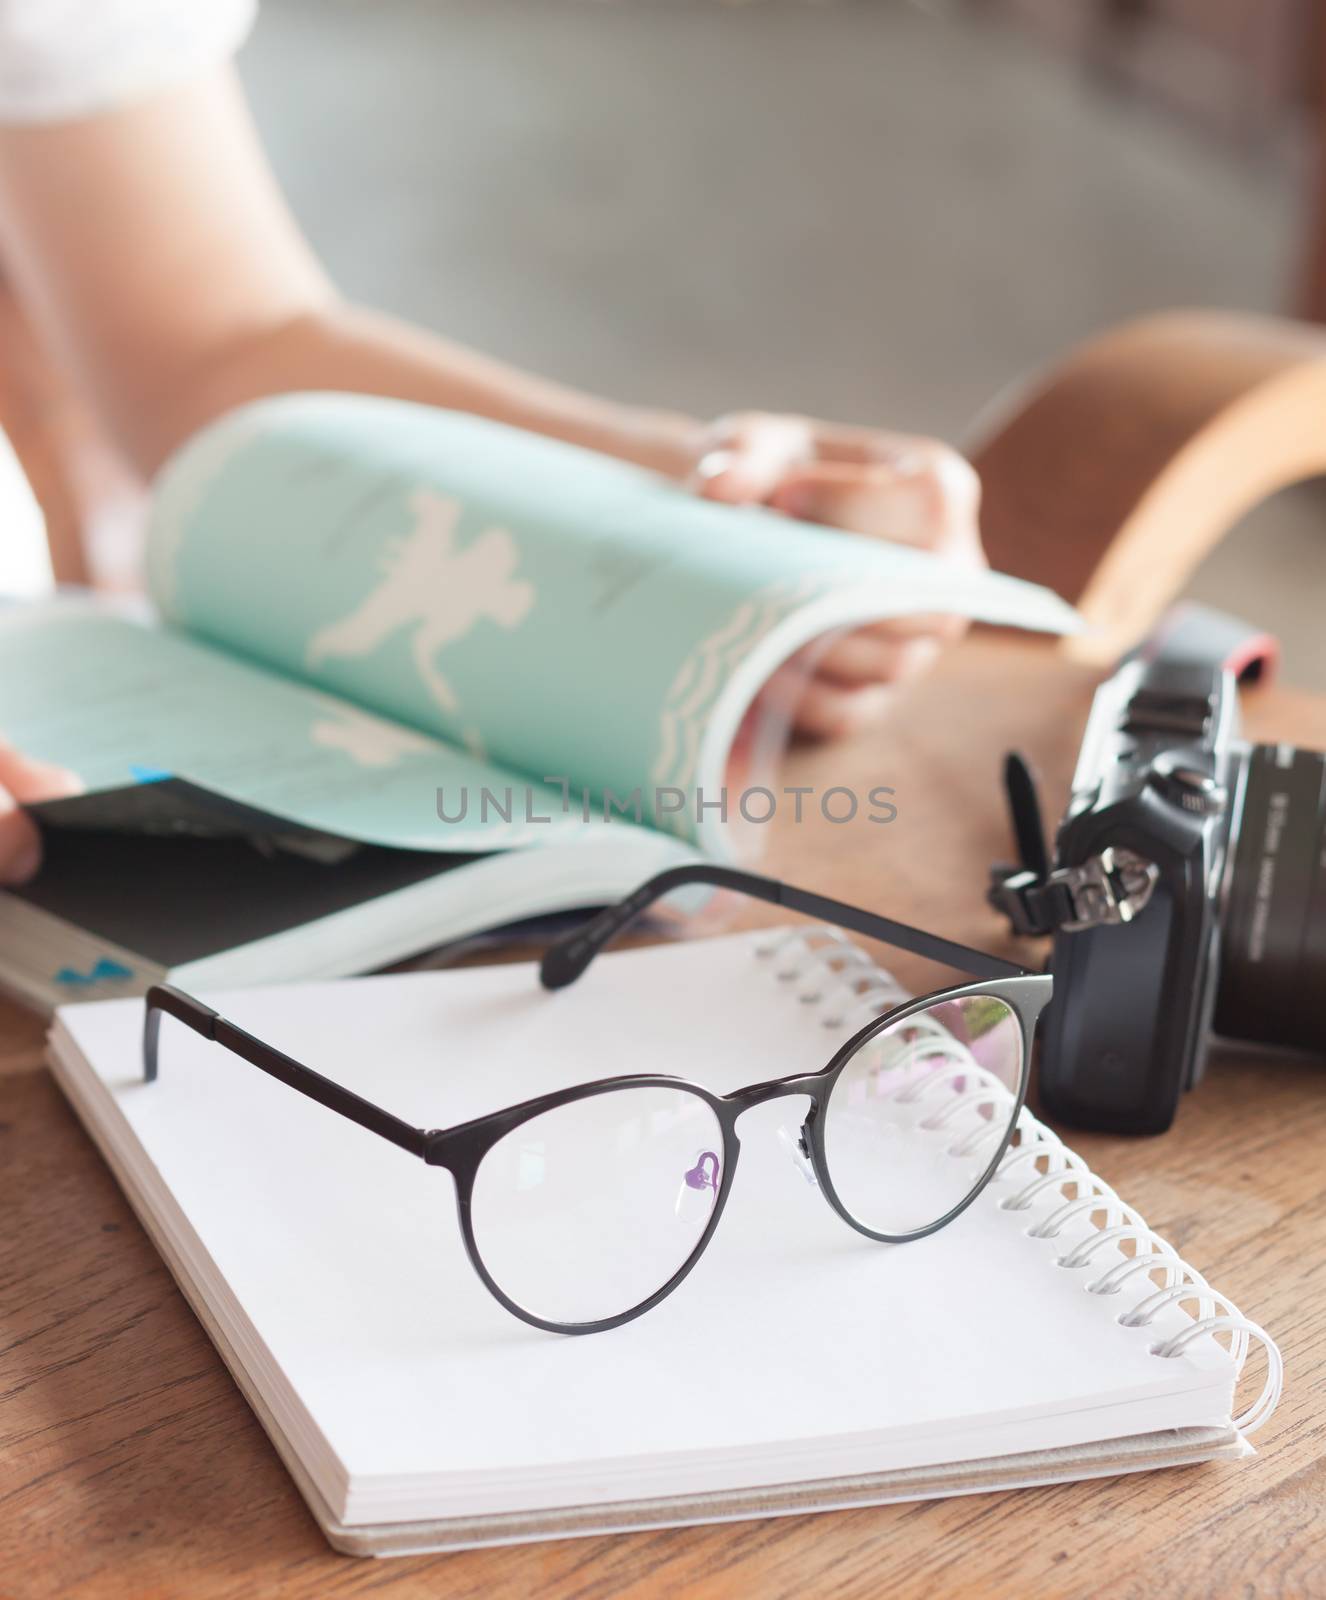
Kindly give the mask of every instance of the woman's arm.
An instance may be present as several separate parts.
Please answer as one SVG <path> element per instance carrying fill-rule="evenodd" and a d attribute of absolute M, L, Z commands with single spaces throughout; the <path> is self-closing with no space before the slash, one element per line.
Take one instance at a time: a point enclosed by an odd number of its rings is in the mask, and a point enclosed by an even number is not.
<path fill-rule="evenodd" d="M 217 414 L 261 395 L 311 388 L 374 393 L 473 412 L 619 456 L 693 483 L 698 492 L 726 501 L 763 503 L 810 520 L 928 548 L 960 564 L 981 563 L 976 479 L 964 460 L 938 441 L 751 412 L 705 424 L 684 415 L 602 400 L 541 379 L 341 299 L 304 240 L 267 165 L 234 72 L 225 68 L 122 110 L 62 123 L 0 127 L 0 262 L 42 339 L 93 404 L 106 432 L 145 476 L 182 441 Z M 918 669 L 962 624 L 933 616 L 864 629 L 821 656 L 795 707 L 798 728 L 814 735 L 843 733 L 872 719 L 886 686 Z"/>
<path fill-rule="evenodd" d="M 225 68 L 196 83 L 117 112 L 65 123 L 0 127 L 0 257 L 41 334 L 94 402 L 111 436 L 145 475 L 198 426 L 232 406 L 270 392 L 325 388 L 384 394 L 483 414 L 680 474 L 692 463 L 698 427 L 691 419 L 605 402 L 541 380 L 340 299 L 298 229 L 266 163 L 233 72 Z"/>

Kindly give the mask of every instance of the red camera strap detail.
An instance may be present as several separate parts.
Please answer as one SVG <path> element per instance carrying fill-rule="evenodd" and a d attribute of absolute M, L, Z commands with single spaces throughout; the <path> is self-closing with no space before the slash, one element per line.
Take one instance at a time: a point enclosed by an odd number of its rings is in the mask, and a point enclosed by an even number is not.
<path fill-rule="evenodd" d="M 1221 664 L 1241 682 L 1270 682 L 1279 668 L 1281 647 L 1274 635 L 1239 618 L 1195 602 L 1185 601 L 1170 608 L 1146 637 L 1120 661 L 1195 660 Z"/>

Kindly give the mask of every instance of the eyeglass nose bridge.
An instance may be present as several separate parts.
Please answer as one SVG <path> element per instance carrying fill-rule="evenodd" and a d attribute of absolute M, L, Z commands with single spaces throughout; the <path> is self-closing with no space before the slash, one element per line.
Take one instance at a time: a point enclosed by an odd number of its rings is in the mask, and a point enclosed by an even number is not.
<path fill-rule="evenodd" d="M 728 1104 L 734 1107 L 734 1118 L 755 1107 L 777 1099 L 800 1095 L 808 1095 L 816 1105 L 823 1087 L 824 1073 L 820 1071 L 771 1080 L 749 1086 L 723 1097 Z"/>
<path fill-rule="evenodd" d="M 734 1107 L 733 1124 L 746 1111 L 778 1099 L 806 1097 L 811 1101 L 795 1133 L 787 1122 L 780 1124 L 776 1136 L 784 1153 L 806 1183 L 817 1190 L 821 1187 L 818 1166 L 812 1144 L 812 1130 L 820 1111 L 820 1098 L 824 1088 L 825 1072 L 821 1071 L 770 1080 L 743 1089 L 725 1098 Z"/>

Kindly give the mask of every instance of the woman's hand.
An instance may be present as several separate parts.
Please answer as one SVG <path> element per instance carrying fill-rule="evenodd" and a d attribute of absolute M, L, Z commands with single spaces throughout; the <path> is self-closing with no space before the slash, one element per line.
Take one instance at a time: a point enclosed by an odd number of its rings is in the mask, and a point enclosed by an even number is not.
<path fill-rule="evenodd" d="M 150 473 L 185 438 L 216 416 L 260 396 L 308 389 L 380 394 L 473 413 L 615 455 L 677 478 L 691 477 L 698 492 L 719 501 L 761 504 L 867 536 L 911 544 L 963 566 L 984 564 L 977 528 L 978 480 L 961 457 L 938 441 L 763 413 L 732 414 L 705 428 L 691 416 L 625 407 L 564 388 L 340 300 L 282 199 L 262 153 L 235 72 L 228 67 L 104 115 L 0 129 L 0 218 L 5 270 L 39 337 L 83 376 L 103 427 L 141 472 Z M 922 617 L 866 627 L 814 655 L 794 719 L 801 732 L 843 734 L 877 717 L 891 685 L 920 671 L 965 625 L 952 617 Z M 37 841 L 14 802 L 34 796 L 22 768 L 0 815 L 0 874 L 34 862 Z"/>
<path fill-rule="evenodd" d="M 62 768 L 26 757 L 0 739 L 0 885 L 18 884 L 32 877 L 40 866 L 41 844 L 38 828 L 20 807 L 26 804 L 80 793 L 82 785 L 75 775 Z"/>
<path fill-rule="evenodd" d="M 927 550 L 961 568 L 985 566 L 978 526 L 980 488 L 976 473 L 957 452 L 935 439 L 821 423 L 807 418 L 753 412 L 729 415 L 712 424 L 703 437 L 691 484 L 703 496 L 733 504 L 762 504 L 795 517 Z M 924 671 L 945 644 L 961 636 L 967 621 L 949 616 L 923 616 L 872 625 L 835 642 L 815 663 L 796 702 L 796 730 L 814 737 L 839 737 L 877 719 L 888 699 L 888 686 Z"/>

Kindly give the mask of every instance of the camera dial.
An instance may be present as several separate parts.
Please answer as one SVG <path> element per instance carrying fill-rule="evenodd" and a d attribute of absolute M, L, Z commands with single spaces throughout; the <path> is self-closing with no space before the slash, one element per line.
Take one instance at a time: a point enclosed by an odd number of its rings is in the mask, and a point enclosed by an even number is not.
<path fill-rule="evenodd" d="M 1228 791 L 1196 758 L 1181 751 L 1166 751 L 1155 757 L 1147 774 L 1147 782 L 1163 799 L 1190 814 L 1203 817 L 1213 815 L 1225 809 L 1228 802 Z"/>

